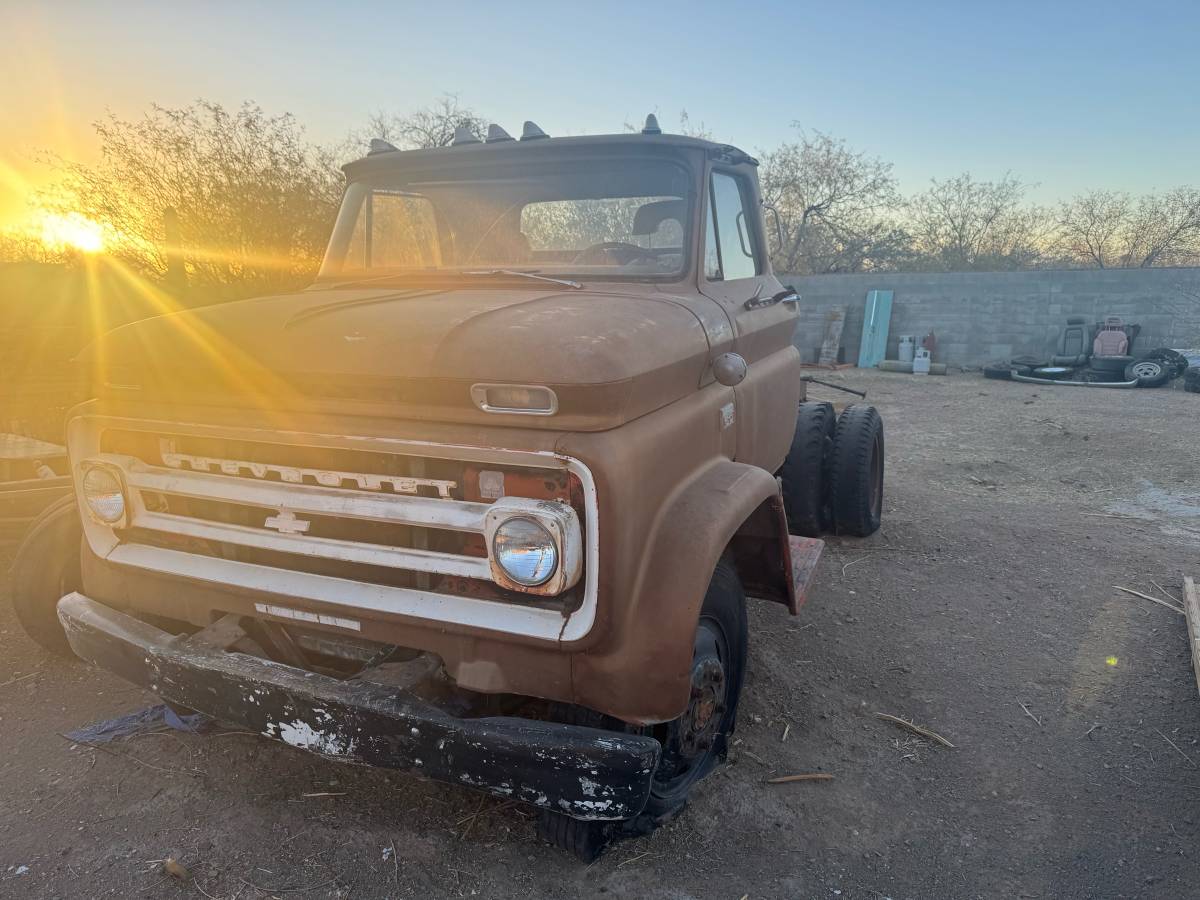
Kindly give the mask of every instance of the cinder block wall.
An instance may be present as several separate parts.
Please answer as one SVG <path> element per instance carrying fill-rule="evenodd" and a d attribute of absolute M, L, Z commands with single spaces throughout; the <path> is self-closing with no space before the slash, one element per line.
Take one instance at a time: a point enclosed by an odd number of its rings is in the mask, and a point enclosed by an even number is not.
<path fill-rule="evenodd" d="M 814 362 L 823 338 L 826 313 L 835 306 L 847 308 L 842 341 L 846 362 L 856 363 L 860 345 L 865 297 L 869 290 L 890 290 L 894 292 L 887 356 L 895 359 L 900 334 L 924 335 L 932 329 L 939 340 L 934 360 L 955 365 L 978 366 L 990 361 L 1025 354 L 1051 356 L 1067 316 L 1082 315 L 1092 324 L 1111 314 L 1143 326 L 1133 351 L 1163 347 L 1200 347 L 1200 268 L 1155 268 L 1147 269 L 1062 270 L 984 273 L 898 273 L 808 276 L 779 276 L 782 282 L 795 286 L 802 296 L 800 320 L 794 340 L 805 362 Z"/>

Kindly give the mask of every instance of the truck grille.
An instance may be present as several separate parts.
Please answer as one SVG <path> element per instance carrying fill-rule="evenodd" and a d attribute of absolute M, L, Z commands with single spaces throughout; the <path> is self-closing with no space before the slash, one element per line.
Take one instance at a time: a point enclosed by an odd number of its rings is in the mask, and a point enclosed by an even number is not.
<path fill-rule="evenodd" d="M 589 557 L 594 551 L 595 508 L 590 475 L 579 463 L 546 453 L 419 445 L 402 441 L 288 435 L 289 441 L 255 429 L 223 429 L 173 426 L 89 417 L 72 421 L 69 446 L 77 474 L 81 459 L 119 467 L 128 489 L 128 513 L 119 530 L 85 522 L 92 549 L 111 560 L 191 577 L 206 571 L 210 580 L 377 613 L 397 613 L 488 628 L 511 617 L 510 630 L 556 639 L 568 619 L 595 602 L 594 565 L 584 565 L 581 581 L 554 597 L 538 597 L 508 589 L 495 581 L 484 537 L 488 512 L 499 503 L 519 511 L 549 502 L 572 508 L 585 534 L 583 543 Z M 497 491 L 497 483 L 517 488 Z"/>

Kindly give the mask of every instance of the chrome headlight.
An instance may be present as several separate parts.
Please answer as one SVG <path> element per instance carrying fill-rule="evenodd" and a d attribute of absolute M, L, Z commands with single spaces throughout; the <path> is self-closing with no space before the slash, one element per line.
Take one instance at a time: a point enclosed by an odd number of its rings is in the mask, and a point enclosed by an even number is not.
<path fill-rule="evenodd" d="M 94 518 L 101 523 L 112 526 L 119 524 L 124 520 L 126 513 L 126 502 L 123 485 L 119 475 L 110 467 L 105 465 L 90 465 L 85 468 L 81 481 L 83 499 Z"/>
<path fill-rule="evenodd" d="M 535 587 L 546 583 L 555 573 L 559 564 L 559 553 L 554 537 L 540 524 L 531 517 L 515 516 L 504 521 L 495 530 L 492 541 L 493 558 L 509 578 L 521 585 Z"/>

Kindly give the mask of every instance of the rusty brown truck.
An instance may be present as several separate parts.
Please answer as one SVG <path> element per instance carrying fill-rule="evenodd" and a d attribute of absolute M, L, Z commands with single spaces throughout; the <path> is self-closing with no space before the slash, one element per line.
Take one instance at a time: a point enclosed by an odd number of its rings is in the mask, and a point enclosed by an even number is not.
<path fill-rule="evenodd" d="M 732 146 L 660 133 L 652 118 L 641 134 L 550 138 L 529 122 L 518 140 L 493 125 L 485 142 L 461 132 L 452 146 L 402 152 L 382 142 L 345 168 L 348 184 L 319 277 L 309 289 L 144 320 L 111 332 L 89 350 L 94 399 L 72 410 L 66 433 L 76 502 L 52 510 L 27 541 L 14 586 L 20 619 L 35 637 L 156 692 L 168 702 L 332 758 L 411 771 L 540 807 L 542 835 L 587 859 L 615 835 L 645 832 L 681 810 L 691 788 L 725 756 L 747 664 L 747 596 L 798 612 L 826 530 L 861 536 L 877 529 L 882 504 L 883 431 L 874 408 L 807 402 L 794 336 L 801 299 L 772 274 L 754 159 Z M 46 550 L 76 539 L 83 528 L 78 577 Z"/>

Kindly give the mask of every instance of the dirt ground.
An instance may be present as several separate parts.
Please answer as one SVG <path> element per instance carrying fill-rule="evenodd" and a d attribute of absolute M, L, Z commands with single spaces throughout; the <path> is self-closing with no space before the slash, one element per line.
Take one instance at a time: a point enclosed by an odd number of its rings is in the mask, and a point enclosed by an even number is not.
<path fill-rule="evenodd" d="M 207 897 L 756 898 L 1200 897 L 1200 708 L 1182 615 L 1112 589 L 1115 584 L 1178 597 L 1185 572 L 1200 578 L 1200 397 L 1174 390 L 1120 391 L 1043 387 L 985 380 L 976 375 L 919 378 L 847 371 L 846 383 L 868 388 L 887 425 L 888 486 L 884 529 L 868 540 L 831 539 L 808 605 L 796 620 L 775 606 L 752 605 L 752 657 L 736 744 L 728 762 L 699 790 L 685 815 L 649 838 L 620 843 L 590 868 L 537 841 L 529 812 L 494 799 L 398 774 L 343 766 L 246 733 L 199 737 L 167 730 L 98 750 L 73 744 L 59 733 L 149 705 L 155 699 L 106 675 L 43 655 L 21 633 L 6 602 L 0 609 L 0 897 Z M 910 718 L 951 740 L 953 749 L 933 745 L 872 716 L 877 711 Z M 767 785 L 772 775 L 831 772 L 832 781 Z M 168 855 L 187 865 L 193 877 L 181 885 L 161 873 Z"/>

